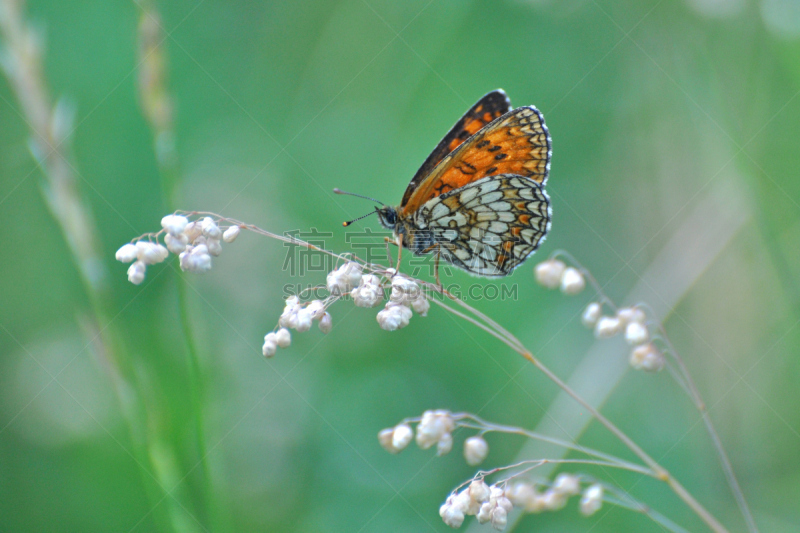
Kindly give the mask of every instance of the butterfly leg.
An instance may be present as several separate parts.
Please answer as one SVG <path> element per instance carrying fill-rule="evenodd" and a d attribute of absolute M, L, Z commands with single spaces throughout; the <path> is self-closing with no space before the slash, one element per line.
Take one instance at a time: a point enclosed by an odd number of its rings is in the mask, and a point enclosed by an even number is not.
<path fill-rule="evenodd" d="M 394 268 L 393 265 L 393 260 L 392 255 L 390 252 L 389 246 L 392 241 L 388 237 L 384 237 L 386 249 L 387 259 L 390 268 Z"/>
<path fill-rule="evenodd" d="M 402 254 L 402 246 L 399 240 L 395 241 L 385 236 L 386 249 L 389 267 L 395 271 L 395 274 L 399 272 L 400 263 Z M 389 244 L 394 244 L 398 246 L 397 268 L 395 269 L 394 264 L 392 260 L 392 255 L 389 250 Z"/>
<path fill-rule="evenodd" d="M 435 279 L 438 287 L 441 291 L 443 287 L 439 275 L 440 248 L 438 245 L 437 245 L 434 269 Z"/>
<path fill-rule="evenodd" d="M 399 273 L 401 257 L 402 255 L 402 249 L 403 249 L 401 237 L 398 236 L 396 242 L 394 243 L 398 246 L 397 267 L 395 271 L 395 274 Z"/>

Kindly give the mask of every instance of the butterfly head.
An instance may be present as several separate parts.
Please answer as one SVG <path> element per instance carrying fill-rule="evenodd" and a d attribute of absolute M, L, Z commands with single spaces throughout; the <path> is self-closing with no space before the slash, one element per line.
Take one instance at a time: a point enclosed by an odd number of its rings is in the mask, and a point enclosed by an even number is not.
<path fill-rule="evenodd" d="M 398 223 L 398 218 L 396 209 L 392 207 L 384 205 L 380 208 L 375 207 L 380 221 L 382 225 L 386 228 L 391 230 L 395 230 Z"/>
<path fill-rule="evenodd" d="M 375 211 L 368 213 L 350 221 L 344 222 L 345 228 L 355 222 L 375 213 L 377 213 L 382 225 L 388 229 L 394 230 L 398 225 L 398 217 L 397 210 L 394 208 L 386 205 L 376 199 L 358 194 L 342 191 L 337 188 L 333 190 L 337 194 L 350 195 L 370 200 L 380 204 L 380 207 L 375 206 Z"/>

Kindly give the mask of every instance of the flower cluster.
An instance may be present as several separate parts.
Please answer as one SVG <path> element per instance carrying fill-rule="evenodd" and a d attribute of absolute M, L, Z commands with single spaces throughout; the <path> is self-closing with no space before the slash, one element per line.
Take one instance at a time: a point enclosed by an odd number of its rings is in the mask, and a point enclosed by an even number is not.
<path fill-rule="evenodd" d="M 314 321 L 318 321 L 320 330 L 325 334 L 332 330 L 332 319 L 328 309 L 333 303 L 349 296 L 356 307 L 373 308 L 386 301 L 386 291 L 391 292 L 383 309 L 378 312 L 376 318 L 379 325 L 384 330 L 393 331 L 407 326 L 414 312 L 425 317 L 431 306 L 427 296 L 417 282 L 390 269 L 383 271 L 366 272 L 363 265 L 354 261 L 347 261 L 327 275 L 325 287 L 330 295 L 324 300 L 315 300 L 308 302 L 301 302 L 299 296 L 292 296 L 287 299 L 277 326 L 284 329 L 288 338 L 288 329 L 295 329 L 298 333 L 310 330 Z M 276 333 L 266 334 L 263 349 L 264 355 L 269 357 L 275 354 L 277 347 L 283 347 L 274 335 L 280 334 L 280 330 Z"/>
<path fill-rule="evenodd" d="M 416 433 L 416 442 L 421 449 L 427 449 L 435 445 L 437 446 L 437 455 L 444 455 L 451 451 L 453 443 L 452 432 L 455 428 L 455 422 L 448 410 L 430 410 L 425 412 L 417 424 Z M 406 447 L 414 436 L 414 432 L 408 423 L 404 422 L 392 428 L 387 428 L 379 432 L 378 436 L 381 446 L 391 453 L 398 453 Z"/>
<path fill-rule="evenodd" d="M 384 300 L 384 294 L 381 279 L 377 276 L 373 274 L 367 274 L 360 277 L 358 284 L 350 293 L 355 305 L 359 307 L 371 308 L 376 306 Z"/>
<path fill-rule="evenodd" d="M 287 328 L 281 328 L 276 332 L 269 332 L 264 338 L 264 343 L 262 347 L 262 352 L 265 357 L 271 357 L 275 355 L 278 347 L 287 348 L 291 343 L 291 335 Z"/>
<path fill-rule="evenodd" d="M 455 428 L 455 423 L 449 411 L 443 410 L 430 410 L 424 412 L 420 421 L 417 426 L 416 439 L 417 445 L 422 449 L 427 449 L 435 445 L 437 446 L 437 455 L 441 456 L 449 453 L 452 448 L 453 442 L 452 432 Z"/>
<path fill-rule="evenodd" d="M 456 528 L 460 527 L 467 515 L 474 515 L 481 524 L 491 522 L 493 528 L 500 531 L 504 530 L 507 524 L 507 516 L 513 507 L 512 503 L 506 495 L 504 490 L 496 485 L 488 486 L 481 477 L 472 481 L 468 487 L 457 493 L 451 494 L 440 508 L 439 513 L 445 523 L 451 527 Z"/>
<path fill-rule="evenodd" d="M 331 315 L 326 310 L 326 301 L 316 300 L 303 304 L 299 300 L 298 296 L 292 296 L 286 299 L 286 303 L 283 311 L 279 319 L 279 326 L 287 328 L 294 329 L 299 332 L 310 331 L 313 321 L 317 321 L 322 332 L 327 334 L 332 329 L 332 322 Z"/>
<path fill-rule="evenodd" d="M 169 255 L 167 248 L 160 244 L 148 241 L 137 241 L 139 242 L 123 245 L 116 253 L 116 259 L 121 262 L 127 263 L 132 262 L 127 272 L 129 281 L 137 285 L 142 283 L 145 277 L 147 265 L 155 264 L 163 262 Z"/>
<path fill-rule="evenodd" d="M 546 511 L 556 511 L 565 507 L 570 497 L 581 494 L 579 509 L 584 516 L 589 516 L 600 510 L 603 499 L 603 487 L 597 483 L 591 483 L 581 492 L 581 478 L 571 474 L 561 473 L 550 485 L 542 484 L 543 490 L 539 491 L 539 485 L 525 481 L 518 481 L 510 485 L 502 487 L 497 484 L 488 487 L 480 473 L 467 487 L 450 495 L 440 509 L 440 515 L 445 523 L 454 528 L 460 527 L 466 516 L 474 515 L 481 525 L 490 521 L 495 530 L 504 530 L 507 524 L 507 516 L 514 506 L 527 513 L 540 513 Z"/>
<path fill-rule="evenodd" d="M 589 516 L 599 510 L 602 504 L 603 490 L 600 484 L 592 483 L 581 492 L 581 478 L 572 474 L 563 473 L 558 475 L 550 485 L 541 484 L 543 490 L 539 491 L 539 484 L 523 481 L 516 482 L 505 489 L 505 494 L 513 504 L 528 513 L 538 513 L 548 511 L 557 511 L 565 507 L 569 498 L 576 495 L 581 494 L 580 511 L 584 516 Z"/>
<path fill-rule="evenodd" d="M 133 262 L 128 270 L 128 281 L 138 285 L 144 281 L 147 266 L 165 261 L 170 253 L 179 254 L 181 270 L 193 272 L 205 272 L 211 269 L 211 256 L 219 256 L 222 249 L 221 242 L 232 243 L 241 231 L 239 225 L 232 225 L 223 229 L 218 225 L 218 221 L 209 216 L 193 221 L 182 215 L 172 214 L 161 218 L 162 231 L 147 236 L 149 240 L 141 240 L 123 245 L 116 253 L 116 259 L 124 263 Z M 163 233 L 164 245 L 157 241 Z"/>
<path fill-rule="evenodd" d="M 440 508 L 440 515 L 446 524 L 455 528 L 461 526 L 466 516 L 473 515 L 481 524 L 490 522 L 495 529 L 502 530 L 507 526 L 507 515 L 514 506 L 527 513 L 536 513 L 561 510 L 571 497 L 581 494 L 580 512 L 588 517 L 602 507 L 603 489 L 600 484 L 587 481 L 576 475 L 565 473 L 559 474 L 551 483 L 545 482 L 516 481 L 509 483 L 517 475 L 489 487 L 483 479 L 487 472 L 479 472 L 466 489 L 454 491 Z M 395 426 L 379 431 L 378 441 L 384 449 L 395 454 L 403 450 L 414 440 L 422 450 L 436 446 L 437 455 L 443 455 L 451 451 L 453 444 L 452 432 L 458 427 L 475 429 L 474 418 L 464 413 L 454 414 L 446 410 L 427 410 L 420 418 L 407 419 Z M 490 450 L 482 433 L 467 438 L 464 443 L 464 458 L 469 465 L 476 466 L 485 460 Z M 416 431 L 412 426 L 416 422 Z"/>
<path fill-rule="evenodd" d="M 381 328 L 388 331 L 393 331 L 407 326 L 412 315 L 412 310 L 423 317 L 427 315 L 430 305 L 429 301 L 417 283 L 411 279 L 396 275 L 392 277 L 390 298 L 383 310 L 378 313 L 376 318 Z"/>
<path fill-rule="evenodd" d="M 564 262 L 558 259 L 552 258 L 538 264 L 534 270 L 535 277 L 538 283 L 547 288 L 552 289 L 559 288 L 564 293 L 570 295 L 574 295 L 582 292 L 586 285 L 585 279 L 583 273 L 577 268 L 570 266 L 566 266 Z"/>
<path fill-rule="evenodd" d="M 647 326 L 647 318 L 643 310 L 637 307 L 627 307 L 621 308 L 613 315 L 608 316 L 602 314 L 602 305 L 597 302 L 591 302 L 584 310 L 581 317 L 582 322 L 585 326 L 594 330 L 595 337 L 599 339 L 610 338 L 618 334 L 623 334 L 627 343 L 633 347 L 629 361 L 633 368 L 650 372 L 658 372 L 663 368 L 665 361 L 663 356 L 650 340 L 650 336 Z"/>
<path fill-rule="evenodd" d="M 347 294 L 356 287 L 360 286 L 362 279 L 362 266 L 358 263 L 350 261 L 345 263 L 338 268 L 327 275 L 327 288 L 331 295 L 339 297 Z"/>
<path fill-rule="evenodd" d="M 291 329 L 301 332 L 309 331 L 315 321 L 323 333 L 331 332 L 333 323 L 328 308 L 336 301 L 350 297 L 357 307 L 373 308 L 385 302 L 384 308 L 377 313 L 377 321 L 382 330 L 393 331 L 407 326 L 414 313 L 425 316 L 430 308 L 428 296 L 416 281 L 391 269 L 380 270 L 372 266 L 367 270 L 364 265 L 355 261 L 347 261 L 327 275 L 326 287 L 330 295 L 326 299 L 301 302 L 297 295 L 288 298 L 275 330 L 265 335 L 261 353 L 268 357 L 274 356 L 278 349 L 291 345 Z M 212 257 L 220 256 L 223 242 L 230 243 L 236 239 L 242 228 L 253 229 L 249 226 L 214 215 L 208 216 L 172 214 L 162 218 L 160 232 L 146 234 L 123 246 L 115 254 L 120 262 L 132 263 L 128 270 L 128 280 L 135 284 L 144 282 L 147 266 L 165 261 L 171 253 L 179 255 L 180 269 L 191 272 L 206 272 L 212 268 Z"/>
<path fill-rule="evenodd" d="M 384 429 L 378 433 L 378 440 L 382 447 L 391 453 L 398 453 L 407 447 L 407 446 L 415 436 L 417 445 L 422 449 L 429 449 L 435 445 L 439 456 L 445 455 L 452 450 L 453 442 L 452 433 L 457 426 L 457 421 L 448 410 L 429 410 L 424 412 L 421 418 L 402 422 L 396 426 Z M 488 456 L 489 450 L 488 444 L 480 434 L 466 439 L 464 445 L 464 456 L 467 463 L 472 466 L 478 465 Z M 416 434 L 408 422 L 417 422 Z"/>
<path fill-rule="evenodd" d="M 581 320 L 586 327 L 594 330 L 595 338 L 606 339 L 622 334 L 629 345 L 633 346 L 629 361 L 633 368 L 650 372 L 659 372 L 666 362 L 660 351 L 651 343 L 647 323 L 647 318 L 643 310 L 637 307 L 628 307 L 619 309 L 612 316 L 603 315 L 602 303 L 590 302 L 582 313 Z M 559 288 L 566 294 L 573 295 L 582 291 L 586 284 L 584 275 L 580 269 L 567 265 L 559 259 L 552 258 L 539 263 L 534 270 L 537 282 L 543 286 L 552 289 Z"/>
<path fill-rule="evenodd" d="M 286 300 L 284 309 L 279 319 L 279 329 L 275 332 L 271 332 L 265 335 L 261 353 L 266 357 L 271 357 L 275 355 L 278 347 L 285 348 L 291 344 L 291 335 L 288 329 L 294 329 L 299 332 L 309 331 L 314 321 L 318 322 L 319 330 L 326 334 L 332 330 L 332 317 L 326 310 L 326 301 L 316 300 L 303 304 L 297 296 L 290 296 Z"/>

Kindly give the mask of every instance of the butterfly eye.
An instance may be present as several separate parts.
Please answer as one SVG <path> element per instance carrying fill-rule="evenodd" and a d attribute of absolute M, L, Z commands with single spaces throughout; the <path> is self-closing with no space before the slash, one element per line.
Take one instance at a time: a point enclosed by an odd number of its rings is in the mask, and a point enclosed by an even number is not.
<path fill-rule="evenodd" d="M 381 208 L 375 208 L 378 214 L 382 224 L 385 227 L 392 230 L 397 221 L 396 211 L 392 207 L 385 206 Z"/>

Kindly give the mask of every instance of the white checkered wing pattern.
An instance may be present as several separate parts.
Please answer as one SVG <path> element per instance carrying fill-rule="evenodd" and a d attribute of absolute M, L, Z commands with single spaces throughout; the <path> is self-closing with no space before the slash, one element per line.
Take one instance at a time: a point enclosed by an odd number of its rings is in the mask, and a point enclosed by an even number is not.
<path fill-rule="evenodd" d="M 484 178 L 443 194 L 426 202 L 415 215 L 415 224 L 420 231 L 429 231 L 435 248 L 447 262 L 472 274 L 487 277 L 501 277 L 507 275 L 537 249 L 550 229 L 551 213 L 549 198 L 542 186 L 530 178 L 513 174 L 502 174 Z"/>

